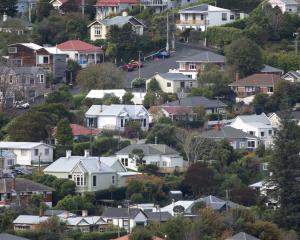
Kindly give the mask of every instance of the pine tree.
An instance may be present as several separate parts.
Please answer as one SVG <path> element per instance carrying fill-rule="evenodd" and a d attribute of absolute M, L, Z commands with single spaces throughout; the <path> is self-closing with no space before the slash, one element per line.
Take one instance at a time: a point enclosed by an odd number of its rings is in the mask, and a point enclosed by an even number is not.
<path fill-rule="evenodd" d="M 280 207 L 279 211 L 278 222 L 281 226 L 294 229 L 298 231 L 300 230 L 300 155 L 299 157 L 300 149 L 300 130 L 296 123 L 289 118 L 288 114 L 283 115 L 287 115 L 282 118 L 280 130 L 277 132 L 274 143 L 274 155 L 270 165 L 270 171 L 272 172 L 271 181 L 275 185 L 279 199 Z"/>
<path fill-rule="evenodd" d="M 73 139 L 72 130 L 70 126 L 70 123 L 66 118 L 59 121 L 57 127 L 56 136 L 57 144 L 60 145 L 67 146 L 71 146 L 73 142 Z"/>

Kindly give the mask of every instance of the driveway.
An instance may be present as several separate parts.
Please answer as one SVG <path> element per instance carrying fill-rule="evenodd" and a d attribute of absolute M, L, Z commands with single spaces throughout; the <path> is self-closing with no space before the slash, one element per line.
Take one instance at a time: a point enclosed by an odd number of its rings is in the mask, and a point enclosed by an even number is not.
<path fill-rule="evenodd" d="M 143 68 L 141 68 L 141 77 L 147 79 L 153 76 L 156 72 L 161 73 L 168 72 L 170 68 L 171 69 L 178 68 L 179 64 L 175 61 L 177 61 L 183 58 L 197 54 L 204 50 L 204 48 L 198 47 L 193 47 L 186 44 L 177 43 L 176 46 L 176 52 L 172 54 L 170 58 L 165 59 L 153 60 L 145 62 Z M 136 71 L 126 73 L 126 71 L 124 75 L 124 87 L 126 88 L 130 88 L 131 86 L 131 80 L 135 78 L 138 78 L 138 70 L 134 70 Z"/>

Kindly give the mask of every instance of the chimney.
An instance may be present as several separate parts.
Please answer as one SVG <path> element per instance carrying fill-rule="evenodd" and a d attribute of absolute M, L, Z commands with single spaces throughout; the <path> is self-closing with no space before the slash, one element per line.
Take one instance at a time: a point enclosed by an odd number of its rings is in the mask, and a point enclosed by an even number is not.
<path fill-rule="evenodd" d="M 127 11 L 123 11 L 122 14 L 123 17 L 127 17 L 128 16 L 128 12 Z"/>
<path fill-rule="evenodd" d="M 66 157 L 68 160 L 71 156 L 72 151 L 71 150 L 67 150 L 66 153 Z"/>
<path fill-rule="evenodd" d="M 4 12 L 3 17 L 3 22 L 6 22 L 8 18 L 7 14 Z"/>
<path fill-rule="evenodd" d="M 88 215 L 88 211 L 86 210 L 82 210 L 82 217 L 87 217 Z"/>
<path fill-rule="evenodd" d="M 69 212 L 68 211 L 64 211 L 63 218 L 65 219 L 69 218 Z"/>
<path fill-rule="evenodd" d="M 240 80 L 240 76 L 239 72 L 236 72 L 235 76 L 235 80 L 238 81 Z"/>
<path fill-rule="evenodd" d="M 84 157 L 87 158 L 90 156 L 90 153 L 88 149 L 85 149 L 84 152 Z"/>
<path fill-rule="evenodd" d="M 11 186 L 11 190 L 16 191 L 16 180 L 14 176 L 12 179 Z"/>
<path fill-rule="evenodd" d="M 45 209 L 41 208 L 39 210 L 39 217 L 42 217 L 44 214 L 44 210 Z"/>

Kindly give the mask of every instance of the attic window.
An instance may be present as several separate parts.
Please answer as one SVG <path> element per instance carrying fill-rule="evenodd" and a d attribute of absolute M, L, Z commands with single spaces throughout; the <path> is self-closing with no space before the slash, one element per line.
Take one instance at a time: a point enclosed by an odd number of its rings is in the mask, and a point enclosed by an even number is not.
<path fill-rule="evenodd" d="M 17 48 L 15 47 L 8 47 L 8 53 L 17 53 Z"/>

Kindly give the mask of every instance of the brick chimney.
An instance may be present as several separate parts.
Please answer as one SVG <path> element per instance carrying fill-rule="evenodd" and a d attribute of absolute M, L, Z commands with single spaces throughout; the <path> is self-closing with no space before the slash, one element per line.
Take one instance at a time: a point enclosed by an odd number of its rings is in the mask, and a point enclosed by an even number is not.
<path fill-rule="evenodd" d="M 235 73 L 235 78 L 236 82 L 240 80 L 240 73 L 238 72 Z"/>
<path fill-rule="evenodd" d="M 12 179 L 11 186 L 11 190 L 16 191 L 16 180 L 14 176 Z"/>

